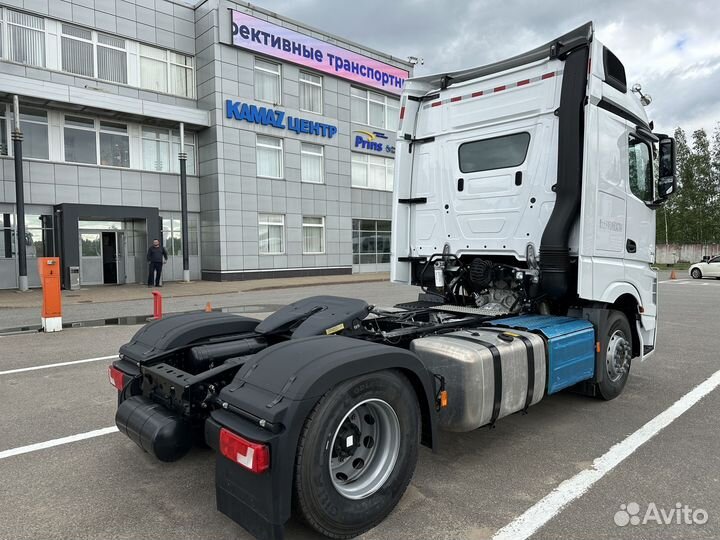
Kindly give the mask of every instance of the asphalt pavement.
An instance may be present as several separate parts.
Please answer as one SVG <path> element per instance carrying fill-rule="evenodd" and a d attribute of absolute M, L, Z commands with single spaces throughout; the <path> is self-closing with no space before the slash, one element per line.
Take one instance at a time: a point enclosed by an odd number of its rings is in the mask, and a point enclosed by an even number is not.
<path fill-rule="evenodd" d="M 139 326 L 73 328 L 56 334 L 18 334 L 0 338 L 0 539 L 47 538 L 152 538 L 251 539 L 245 531 L 214 508 L 214 456 L 210 450 L 196 449 L 178 463 L 162 464 L 117 432 L 84 439 L 76 437 L 56 446 L 41 444 L 113 426 L 117 394 L 107 381 L 108 360 Z M 485 540 L 510 526 L 527 526 L 527 516 L 553 493 L 563 493 L 577 476 L 598 466 L 595 460 L 630 441 L 643 427 L 720 370 L 720 319 L 714 316 L 720 295 L 720 281 L 664 280 L 660 285 L 660 321 L 658 350 L 650 360 L 634 363 L 625 393 L 610 403 L 566 392 L 547 397 L 528 412 L 499 420 L 495 428 L 460 434 L 443 433 L 437 453 L 422 449 L 413 481 L 394 513 L 362 539 L 412 539 Z M 720 390 L 712 390 L 579 493 L 543 517 L 532 539 L 720 538 L 720 428 L 717 421 Z M 388 305 L 414 299 L 418 290 L 384 282 L 242 293 L 242 298 L 227 298 L 227 305 L 278 306 L 314 293 L 362 297 L 375 304 Z M 311 539 L 316 535 L 293 520 L 286 530 L 289 539 Z M 206 298 L 178 298 L 172 310 L 203 308 Z M 113 312 L 136 315 L 144 304 L 115 302 Z M 678 523 L 671 511 L 688 508 L 696 523 Z M 52 363 L 91 361 L 44 368 Z M 23 454 L 15 453 L 29 445 L 38 445 Z M 90 311 L 77 316 L 96 318 Z"/>

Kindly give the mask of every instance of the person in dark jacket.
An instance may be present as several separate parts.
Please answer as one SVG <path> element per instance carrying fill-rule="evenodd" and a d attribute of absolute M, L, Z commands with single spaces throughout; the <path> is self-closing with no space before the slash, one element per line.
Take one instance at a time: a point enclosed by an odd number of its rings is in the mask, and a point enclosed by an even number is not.
<path fill-rule="evenodd" d="M 154 239 L 151 246 L 148 250 L 147 254 L 147 258 L 149 265 L 149 271 L 147 284 L 150 288 L 154 284 L 155 286 L 160 287 L 161 276 L 164 262 L 167 262 L 168 256 L 166 249 L 160 245 L 160 241 L 158 239 Z"/>

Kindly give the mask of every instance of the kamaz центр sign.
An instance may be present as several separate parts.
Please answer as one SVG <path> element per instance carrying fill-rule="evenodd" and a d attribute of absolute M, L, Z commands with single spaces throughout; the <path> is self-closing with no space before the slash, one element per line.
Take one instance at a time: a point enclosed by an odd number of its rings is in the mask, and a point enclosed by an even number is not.
<path fill-rule="evenodd" d="M 395 94 L 401 94 L 404 83 L 410 72 L 385 63 L 289 29 L 274 24 L 237 11 L 231 11 L 232 21 L 232 41 L 234 45 L 252 50 L 362 84 Z"/>
<path fill-rule="evenodd" d="M 270 126 L 281 129 L 287 129 L 296 133 L 302 133 L 331 138 L 337 133 L 337 127 L 332 125 L 291 116 L 286 116 L 286 112 L 264 107 L 259 107 L 247 103 L 237 102 L 228 99 L 225 103 L 226 118 L 233 118 L 237 120 L 243 120 L 251 123 Z"/>

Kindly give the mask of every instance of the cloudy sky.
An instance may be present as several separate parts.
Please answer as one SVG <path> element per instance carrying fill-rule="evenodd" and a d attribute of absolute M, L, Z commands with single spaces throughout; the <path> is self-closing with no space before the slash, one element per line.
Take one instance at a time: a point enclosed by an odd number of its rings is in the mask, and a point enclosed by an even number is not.
<path fill-rule="evenodd" d="M 589 20 L 595 22 L 596 36 L 625 63 L 629 86 L 637 82 L 654 98 L 647 111 L 657 130 L 670 131 L 679 125 L 689 132 L 700 127 L 710 130 L 720 121 L 720 0 L 596 0 L 592 1 L 542 0 L 448 0 L 444 2 L 435 0 L 253 0 L 255 4 L 305 23 L 402 58 L 413 55 L 424 59 L 424 65 L 417 68 L 416 75 L 481 65 L 529 50 L 558 36 Z"/>

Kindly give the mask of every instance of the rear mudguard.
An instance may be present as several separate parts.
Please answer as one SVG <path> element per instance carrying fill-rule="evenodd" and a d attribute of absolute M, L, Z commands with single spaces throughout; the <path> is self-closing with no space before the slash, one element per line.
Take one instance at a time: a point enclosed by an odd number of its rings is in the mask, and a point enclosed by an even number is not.
<path fill-rule="evenodd" d="M 216 467 L 217 508 L 260 539 L 279 539 L 283 537 L 283 526 L 290 516 L 296 450 L 300 434 L 308 415 L 321 396 L 338 383 L 359 375 L 386 369 L 395 369 L 405 374 L 412 383 L 418 397 L 423 423 L 422 444 L 432 447 L 436 437 L 433 378 L 415 354 L 403 349 L 341 336 L 316 336 L 280 343 L 256 354 L 240 369 L 234 380 L 218 394 L 226 409 L 214 411 L 206 422 L 205 434 L 207 443 L 217 450 L 219 445 L 219 431 L 224 426 L 248 439 L 270 445 L 271 465 L 269 470 L 259 475 L 253 474 L 218 453 Z M 261 429 L 259 420 L 264 420 L 272 429 Z"/>
<path fill-rule="evenodd" d="M 191 312 L 167 316 L 159 320 L 150 322 L 144 326 L 125 344 L 120 349 L 120 356 L 128 359 L 133 362 L 145 363 L 172 350 L 215 337 L 234 334 L 242 334 L 252 332 L 260 321 L 258 320 L 229 313 L 215 312 Z"/>

